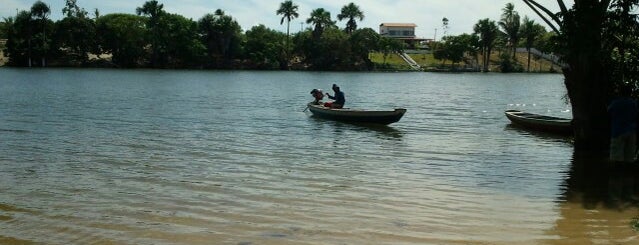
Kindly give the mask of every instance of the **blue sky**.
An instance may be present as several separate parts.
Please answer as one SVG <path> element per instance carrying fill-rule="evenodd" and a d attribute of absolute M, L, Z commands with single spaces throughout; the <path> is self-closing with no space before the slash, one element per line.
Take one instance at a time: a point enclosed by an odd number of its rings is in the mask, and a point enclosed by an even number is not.
<path fill-rule="evenodd" d="M 306 23 L 300 24 L 308 18 L 311 11 L 316 8 L 324 8 L 331 13 L 331 17 L 335 19 L 342 6 L 352 2 L 360 6 L 366 16 L 358 27 L 368 27 L 378 30 L 379 23 L 386 22 L 406 22 L 418 24 L 415 34 L 419 37 L 434 38 L 436 28 L 438 39 L 442 36 L 442 17 L 449 18 L 449 34 L 471 33 L 474 24 L 480 19 L 487 18 L 498 20 L 502 9 L 507 2 L 512 2 L 521 16 L 527 15 L 543 24 L 541 20 L 520 0 L 371 0 L 293 0 L 299 7 L 300 18 L 291 21 L 291 32 L 298 32 L 302 26 L 307 27 Z M 284 0 L 159 0 L 167 12 L 176 13 L 197 20 L 205 14 L 214 12 L 218 8 L 223 10 L 237 20 L 245 31 L 258 24 L 263 24 L 270 28 L 285 31 L 287 26 L 280 24 L 280 17 L 275 15 L 275 11 Z M 110 13 L 135 13 L 135 8 L 143 5 L 144 0 L 78 0 L 78 5 L 91 13 L 97 8 L 102 15 Z M 0 0 L 0 17 L 15 16 L 16 9 L 27 10 L 36 0 Z M 55 20 L 62 18 L 62 10 L 65 0 L 42 0 L 52 8 L 51 18 Z M 559 9 L 555 0 L 537 0 L 554 11 Z M 344 26 L 345 22 L 337 22 L 340 27 Z M 573 1 L 566 1 L 567 5 L 572 5 Z"/>

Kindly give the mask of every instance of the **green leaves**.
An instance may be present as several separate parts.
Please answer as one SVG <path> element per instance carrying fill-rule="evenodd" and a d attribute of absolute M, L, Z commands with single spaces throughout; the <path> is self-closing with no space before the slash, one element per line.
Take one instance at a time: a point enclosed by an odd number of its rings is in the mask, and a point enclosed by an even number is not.
<path fill-rule="evenodd" d="M 145 50 L 146 42 L 144 38 L 146 31 L 145 25 L 147 18 L 130 14 L 107 14 L 97 19 L 96 23 L 99 40 L 99 44 L 103 52 L 112 54 L 112 62 L 117 65 L 123 67 L 137 67 L 141 65 L 145 54 Z"/>
<path fill-rule="evenodd" d="M 348 21 L 345 28 L 346 32 L 350 34 L 357 29 L 356 19 L 363 20 L 365 16 L 363 12 L 358 8 L 360 7 L 351 2 L 347 5 L 346 5 L 341 9 L 341 13 L 337 15 L 338 20 L 342 21 L 340 20 L 348 19 Z"/>
<path fill-rule="evenodd" d="M 258 25 L 247 31 L 246 36 L 245 50 L 247 57 L 251 62 L 253 67 L 260 69 L 272 69 L 277 68 L 286 63 L 285 57 L 283 56 L 282 51 L 284 47 L 282 41 L 286 38 L 283 33 L 267 28 L 263 25 Z"/>
<path fill-rule="evenodd" d="M 635 217 L 636 218 L 633 218 L 630 224 L 634 231 L 639 232 L 639 218 Z"/>
<path fill-rule="evenodd" d="M 223 11 L 218 9 L 215 14 L 207 14 L 198 21 L 199 34 L 201 37 L 201 41 L 207 49 L 208 56 L 207 59 L 209 66 L 216 68 L 228 67 L 233 59 L 241 53 L 242 30 L 239 24 L 230 16 L 226 15 Z"/>

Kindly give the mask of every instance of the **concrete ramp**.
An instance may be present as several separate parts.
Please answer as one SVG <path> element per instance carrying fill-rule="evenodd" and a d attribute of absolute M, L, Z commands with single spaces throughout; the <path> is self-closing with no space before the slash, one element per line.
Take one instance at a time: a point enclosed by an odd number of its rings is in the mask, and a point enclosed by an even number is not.
<path fill-rule="evenodd" d="M 421 66 L 416 62 L 408 55 L 404 52 L 398 52 L 398 55 L 414 70 L 421 71 L 423 70 Z"/>

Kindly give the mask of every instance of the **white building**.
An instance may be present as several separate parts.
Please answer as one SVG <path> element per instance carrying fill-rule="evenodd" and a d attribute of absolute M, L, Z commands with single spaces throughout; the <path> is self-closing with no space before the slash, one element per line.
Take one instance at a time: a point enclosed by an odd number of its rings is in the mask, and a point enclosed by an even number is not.
<path fill-rule="evenodd" d="M 407 44 L 407 48 L 411 49 L 415 49 L 420 42 L 428 42 L 433 40 L 431 39 L 417 38 L 415 34 L 415 29 L 417 25 L 413 23 L 382 23 L 380 25 L 379 34 L 382 36 L 397 39 L 402 41 Z"/>
<path fill-rule="evenodd" d="M 413 23 L 381 23 L 379 31 L 380 35 L 393 38 L 404 39 L 416 38 L 415 33 L 415 29 L 417 25 Z"/>

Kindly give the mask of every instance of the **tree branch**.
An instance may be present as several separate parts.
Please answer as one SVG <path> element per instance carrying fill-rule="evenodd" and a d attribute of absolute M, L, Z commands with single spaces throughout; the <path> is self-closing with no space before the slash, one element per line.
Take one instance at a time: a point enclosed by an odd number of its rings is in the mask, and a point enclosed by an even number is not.
<path fill-rule="evenodd" d="M 601 7 L 603 9 L 601 9 L 604 14 L 608 9 L 611 1 L 612 0 L 604 0 L 600 3 L 602 4 Z"/>
<path fill-rule="evenodd" d="M 530 2 L 532 2 L 535 4 L 540 6 L 540 5 L 535 2 L 532 0 L 523 0 L 523 2 L 527 4 L 538 16 L 542 18 L 547 25 L 557 34 L 561 34 L 558 28 L 545 16 Z M 557 17 L 549 11 L 541 6 L 542 7 L 541 9 L 547 11 L 546 13 L 550 15 L 556 22 L 556 24 L 560 24 L 561 23 Z"/>
<path fill-rule="evenodd" d="M 534 0 L 522 0 L 525 2 L 530 6 L 531 4 L 535 6 L 537 8 L 542 11 L 555 21 L 557 24 L 561 24 L 561 20 L 558 18 L 556 14 L 550 11 L 542 5 L 538 3 Z"/>
<path fill-rule="evenodd" d="M 564 0 L 557 0 L 559 6 L 563 15 L 567 14 L 568 11 L 564 2 L 562 1 Z"/>

